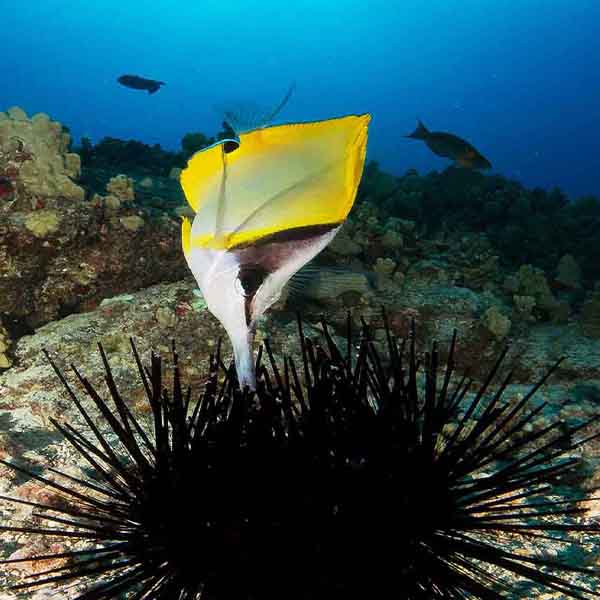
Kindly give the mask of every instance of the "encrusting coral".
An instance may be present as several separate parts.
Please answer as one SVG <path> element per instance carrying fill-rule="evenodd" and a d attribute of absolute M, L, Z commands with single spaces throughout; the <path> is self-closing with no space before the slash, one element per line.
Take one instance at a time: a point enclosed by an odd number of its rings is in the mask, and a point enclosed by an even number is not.
<path fill-rule="evenodd" d="M 436 346 L 418 361 L 413 336 L 400 342 L 386 329 L 386 355 L 379 353 L 365 329 L 357 350 L 348 319 L 347 339 L 337 346 L 323 322 L 323 345 L 306 337 L 300 324 L 301 365 L 288 358 L 278 365 L 267 341 L 257 360 L 258 384 L 256 394 L 237 388 L 233 369 L 222 364 L 219 347 L 211 358 L 207 385 L 198 400 L 182 384 L 178 356 L 173 352 L 171 389 L 168 393 L 161 360 L 156 354 L 146 369 L 132 345 L 141 382 L 148 399 L 152 422 L 149 428 L 135 418 L 117 388 L 106 356 L 101 347 L 112 407 L 75 367 L 73 372 L 102 419 L 90 411 L 48 355 L 87 429 L 54 420 L 55 426 L 89 464 L 88 476 L 76 477 L 51 470 L 52 480 L 14 462 L 1 462 L 45 484 L 57 494 L 46 500 L 3 499 L 34 507 L 37 515 L 35 524 L 4 523 L 2 530 L 79 542 L 75 548 L 4 561 L 5 566 L 38 563 L 41 570 L 16 582 L 15 590 L 78 582 L 81 599 L 107 600 L 128 593 L 139 599 L 316 599 L 396 597 L 415 600 L 467 597 L 494 600 L 517 594 L 517 580 L 529 581 L 533 595 L 555 592 L 567 598 L 597 598 L 598 569 L 586 565 L 585 545 L 595 543 L 600 526 L 582 520 L 587 502 L 558 498 L 554 483 L 577 473 L 579 462 L 573 451 L 600 434 L 588 429 L 597 423 L 597 416 L 569 428 L 558 420 L 540 429 L 530 427 L 541 409 L 531 405 L 531 397 L 552 373 L 556 365 L 518 401 L 506 402 L 501 397 L 511 377 L 498 378 L 504 351 L 481 386 L 472 392 L 470 380 L 454 378 L 454 337 L 445 366 L 441 366 Z M 574 544 L 582 555 L 575 562 L 555 553 Z M 261 364 L 265 353 L 271 366 Z"/>
<path fill-rule="evenodd" d="M 70 152 L 70 136 L 59 122 L 53 121 L 44 113 L 38 113 L 30 119 L 20 108 L 14 107 L 5 112 L 0 112 L 0 175 L 12 181 L 15 188 L 13 201 L 19 208 L 45 206 L 58 196 L 76 200 L 84 199 L 84 190 L 74 182 L 80 175 L 80 160 L 77 154 Z"/>

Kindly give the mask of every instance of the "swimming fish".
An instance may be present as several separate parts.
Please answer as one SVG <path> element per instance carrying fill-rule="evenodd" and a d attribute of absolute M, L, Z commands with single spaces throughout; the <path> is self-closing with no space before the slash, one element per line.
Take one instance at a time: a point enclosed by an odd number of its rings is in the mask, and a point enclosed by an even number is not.
<path fill-rule="evenodd" d="M 426 144 L 436 155 L 452 159 L 460 166 L 472 169 L 490 169 L 492 164 L 468 142 L 461 138 L 453 134 L 444 132 L 430 132 L 419 119 L 418 125 L 414 132 L 404 137 L 423 140 Z"/>
<path fill-rule="evenodd" d="M 121 85 L 134 89 L 143 90 L 147 90 L 150 95 L 158 91 L 162 85 L 165 85 L 165 82 L 148 79 L 134 75 L 122 75 L 117 80 Z"/>
<path fill-rule="evenodd" d="M 192 223 L 184 216 L 182 226 L 182 244 L 185 257 L 209 308 L 226 330 L 232 343 L 239 385 L 256 388 L 252 346 L 258 319 L 279 297 L 284 286 L 297 271 L 324 249 L 337 233 L 353 205 L 364 165 L 370 114 L 345 116 L 321 121 L 262 127 L 239 134 L 237 144 L 227 144 L 225 139 L 196 153 L 182 172 L 180 180 L 187 200 L 195 215 Z"/>

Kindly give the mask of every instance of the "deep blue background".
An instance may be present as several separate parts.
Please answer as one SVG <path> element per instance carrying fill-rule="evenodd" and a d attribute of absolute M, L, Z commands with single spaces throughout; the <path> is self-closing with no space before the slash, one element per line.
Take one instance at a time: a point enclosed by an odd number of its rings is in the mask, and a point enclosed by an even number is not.
<path fill-rule="evenodd" d="M 3 46 L 0 62 L 0 110 L 18 104 L 30 114 L 43 110 L 70 127 L 76 139 L 85 134 L 97 142 L 104 135 L 138 139 L 176 149 L 184 132 L 199 130 L 213 135 L 221 124 L 214 105 L 250 99 L 269 106 L 277 103 L 293 80 L 298 89 L 282 115 L 283 120 L 310 120 L 366 110 L 374 114 L 368 154 L 397 175 L 412 167 L 425 171 L 449 164 L 431 154 L 422 143 L 404 139 L 419 116 L 430 129 L 450 131 L 468 139 L 490 159 L 496 171 L 530 185 L 559 186 L 572 195 L 600 194 L 600 1 L 594 0 L 375 0 L 354 1 L 192 0 L 39 0 L 23 2 L 0 0 Z M 134 73 L 168 82 L 155 96 L 122 87 L 114 81 L 122 73 Z"/>

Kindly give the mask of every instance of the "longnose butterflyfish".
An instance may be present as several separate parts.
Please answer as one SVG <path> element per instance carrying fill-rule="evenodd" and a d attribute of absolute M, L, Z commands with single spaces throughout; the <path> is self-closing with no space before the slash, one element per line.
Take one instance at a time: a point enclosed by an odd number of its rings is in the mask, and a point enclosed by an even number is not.
<path fill-rule="evenodd" d="M 490 169 L 492 165 L 484 156 L 467 141 L 453 134 L 445 132 L 433 132 L 428 130 L 419 119 L 417 128 L 410 134 L 405 137 L 409 138 L 423 140 L 430 150 L 439 156 L 452 159 L 459 166 L 472 169 Z"/>
<path fill-rule="evenodd" d="M 239 384 L 255 388 L 255 371 L 252 347 L 258 319 L 279 297 L 284 286 L 295 273 L 324 249 L 337 233 L 353 205 L 364 166 L 370 114 L 345 116 L 321 121 L 267 126 L 240 133 L 236 140 L 223 140 L 194 154 L 181 174 L 181 184 L 188 202 L 195 215 L 192 223 L 185 217 L 182 224 L 182 243 L 185 257 L 209 309 L 219 320 L 227 332 L 232 343 Z"/>

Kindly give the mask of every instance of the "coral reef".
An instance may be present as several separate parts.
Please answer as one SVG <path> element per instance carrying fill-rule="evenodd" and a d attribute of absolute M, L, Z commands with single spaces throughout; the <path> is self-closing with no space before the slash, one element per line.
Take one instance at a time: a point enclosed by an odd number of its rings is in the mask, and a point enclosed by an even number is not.
<path fill-rule="evenodd" d="M 81 147 L 76 149 L 81 155 L 84 172 L 88 169 L 115 171 L 137 176 L 152 175 L 167 176 L 171 168 L 175 166 L 181 167 L 185 166 L 185 159 L 182 155 L 164 150 L 157 143 L 151 146 L 135 140 L 122 140 L 110 137 L 105 137 L 98 143 L 94 145 L 87 138 L 82 140 Z"/>
<path fill-rule="evenodd" d="M 9 198 L 5 197 L 0 206 L 0 211 L 6 210 L 7 206 L 15 210 L 49 207 L 59 198 L 74 200 L 83 200 L 85 191 L 74 182 L 80 176 L 80 160 L 78 155 L 69 151 L 71 141 L 70 136 L 59 122 L 53 121 L 45 114 L 39 113 L 29 119 L 23 110 L 14 106 L 6 112 L 0 112 L 0 175 L 13 183 L 13 192 Z"/>
<path fill-rule="evenodd" d="M 44 115 L 37 115 L 29 120 L 21 110 L 11 109 L 8 114 L 0 113 L 0 170 L 10 179 L 14 194 L 0 203 L 0 314 L 13 330 L 26 331 L 70 313 L 93 308 L 104 298 L 145 287 L 161 281 L 173 281 L 187 275 L 185 263 L 180 251 L 179 222 L 164 215 L 157 219 L 149 219 L 134 204 L 135 195 L 133 181 L 123 175 L 111 178 L 107 186 L 108 195 L 90 202 L 84 199 L 84 190 L 71 181 L 78 173 L 78 156 L 68 152 L 69 136 L 58 123 L 51 121 Z"/>
<path fill-rule="evenodd" d="M 514 383 L 507 391 L 511 398 L 527 391 L 521 385 L 541 376 L 549 363 L 565 357 L 541 398 L 547 403 L 538 426 L 557 416 L 568 422 L 580 422 L 596 412 L 600 390 L 600 204 L 596 198 L 568 199 L 559 191 L 528 190 L 515 181 L 451 168 L 421 176 L 414 170 L 399 178 L 383 172 L 372 162 L 366 167 L 356 206 L 335 241 L 314 261 L 311 274 L 289 287 L 259 329 L 256 340 L 269 339 L 276 358 L 286 354 L 301 362 L 295 339 L 295 312 L 301 310 L 310 331 L 325 313 L 333 339 L 343 339 L 349 308 L 353 325 L 366 324 L 373 347 L 380 348 L 387 340 L 380 307 L 387 307 L 392 334 L 404 337 L 417 322 L 417 350 L 426 350 L 426 340 L 437 338 L 442 349 L 451 341 L 454 327 L 462 333 L 454 354 L 458 370 L 470 364 L 472 378 L 483 378 L 501 347 L 511 344 L 506 366 L 514 371 Z M 41 115 L 30 119 L 19 109 L 0 114 L 0 423 L 0 458 L 18 452 L 34 458 L 57 458 L 67 471 L 73 458 L 50 430 L 49 418 L 58 411 L 76 420 L 72 406 L 50 388 L 54 376 L 39 354 L 42 347 L 81 363 L 93 385 L 102 381 L 103 365 L 92 349 L 101 340 L 114 368 L 115 379 L 143 414 L 143 397 L 126 375 L 131 367 L 128 336 L 141 337 L 140 352 L 146 358 L 151 346 L 165 354 L 171 338 L 177 338 L 183 373 L 192 384 L 204 383 L 205 376 L 192 357 L 215 350 L 210 344 L 222 331 L 195 290 L 180 249 L 179 215 L 188 211 L 179 183 L 179 170 L 189 154 L 213 140 L 201 134 L 188 134 L 180 152 L 169 152 L 154 146 L 108 139 L 94 145 L 83 139 L 80 148 L 82 173 L 65 128 Z M 584 486 L 598 484 L 600 445 L 593 441 L 585 451 L 591 474 Z M 5 471 L 0 476 L 0 489 L 8 485 Z M 565 402 L 570 393 L 579 401 Z"/>
<path fill-rule="evenodd" d="M 474 171 L 451 167 L 440 173 L 433 172 L 421 177 L 413 169 L 401 177 L 394 177 L 380 171 L 376 162 L 366 166 L 359 194 L 359 201 L 378 206 L 384 215 L 416 220 L 432 234 L 439 231 L 472 232 L 485 232 L 504 264 L 516 269 L 523 264 L 531 264 L 548 272 L 553 271 L 564 254 L 571 254 L 581 270 L 582 284 L 587 285 L 600 278 L 600 240 L 597 234 L 600 217 L 600 199 L 592 197 L 584 197 L 570 201 L 558 188 L 547 192 L 539 188 L 528 190 L 518 183 L 498 175 L 486 176 Z"/>
<path fill-rule="evenodd" d="M 115 213 L 106 211 L 90 203 L 58 200 L 53 209 L 43 209 L 27 213 L 15 212 L 0 215 L 0 294 L 0 312 L 24 321 L 30 327 L 35 327 L 69 313 L 93 308 L 104 298 L 120 293 L 139 289 L 161 281 L 172 281 L 184 277 L 187 273 L 180 249 L 178 222 L 165 218 L 160 221 L 147 221 L 130 209 Z"/>
<path fill-rule="evenodd" d="M 484 325 L 497 339 L 502 340 L 508 335 L 512 324 L 509 318 L 502 314 L 499 310 L 497 306 L 492 306 L 486 310 L 482 317 L 482 321 Z"/>

